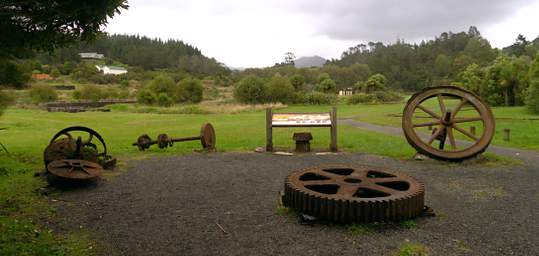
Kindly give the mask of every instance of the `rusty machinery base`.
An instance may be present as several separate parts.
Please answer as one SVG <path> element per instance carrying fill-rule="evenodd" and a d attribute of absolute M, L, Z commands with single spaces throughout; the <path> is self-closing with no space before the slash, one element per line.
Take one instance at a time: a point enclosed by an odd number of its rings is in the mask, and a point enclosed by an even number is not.
<path fill-rule="evenodd" d="M 406 174 L 369 167 L 361 166 L 330 166 L 321 168 L 311 168 L 295 172 L 289 175 L 285 180 L 283 203 L 286 207 L 292 208 L 306 214 L 311 215 L 323 220 L 340 223 L 360 223 L 375 222 L 398 221 L 415 217 L 421 214 L 424 208 L 424 185 Z"/>

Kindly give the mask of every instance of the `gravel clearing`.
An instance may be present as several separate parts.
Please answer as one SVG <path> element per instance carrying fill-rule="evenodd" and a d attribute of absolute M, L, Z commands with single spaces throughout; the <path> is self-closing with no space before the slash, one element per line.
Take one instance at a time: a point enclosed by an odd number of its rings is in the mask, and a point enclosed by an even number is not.
<path fill-rule="evenodd" d="M 453 164 L 428 160 L 424 161 L 407 161 L 362 154 L 280 156 L 256 153 L 218 153 L 162 157 L 130 162 L 125 172 L 107 181 L 102 181 L 95 187 L 62 193 L 58 202 L 60 223 L 69 227 L 84 226 L 97 235 L 107 247 L 101 254 L 108 255 L 114 252 L 120 255 L 391 255 L 405 242 L 418 243 L 428 247 L 432 255 L 539 255 L 539 185 L 539 166 L 526 163 L 515 166 L 486 167 L 478 164 Z M 277 214 L 278 192 L 282 190 L 284 178 L 292 171 L 324 164 L 348 164 L 378 166 L 408 173 L 426 185 L 426 204 L 434 209 L 437 216 L 416 219 L 417 226 L 410 229 L 397 225 L 381 225 L 364 234 L 354 234 L 345 227 L 322 224 L 302 225 L 292 214 Z"/>

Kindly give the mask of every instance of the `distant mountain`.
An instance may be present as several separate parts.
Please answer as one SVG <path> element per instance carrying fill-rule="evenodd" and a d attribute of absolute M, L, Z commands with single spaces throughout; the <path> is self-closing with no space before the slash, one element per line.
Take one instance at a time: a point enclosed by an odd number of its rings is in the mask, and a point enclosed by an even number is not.
<path fill-rule="evenodd" d="M 295 60 L 294 63 L 295 67 L 298 68 L 320 67 L 321 67 L 325 64 L 327 60 L 319 56 L 311 56 L 309 57 L 301 57 Z"/>

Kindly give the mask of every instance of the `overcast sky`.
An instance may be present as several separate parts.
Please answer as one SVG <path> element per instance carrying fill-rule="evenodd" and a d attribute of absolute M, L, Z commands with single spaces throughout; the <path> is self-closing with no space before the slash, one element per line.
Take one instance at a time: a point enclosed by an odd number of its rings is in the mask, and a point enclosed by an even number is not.
<path fill-rule="evenodd" d="M 178 39 L 197 47 L 207 56 L 213 57 L 231 67 L 264 67 L 283 61 L 285 52 L 292 51 L 297 57 L 318 55 L 328 59 L 338 58 L 343 51 L 362 42 L 375 41 L 394 42 L 398 39 L 403 39 L 408 42 L 417 42 L 423 39 L 431 39 L 445 31 L 466 31 L 470 25 L 475 25 L 494 47 L 503 47 L 512 44 L 519 33 L 531 40 L 539 35 L 539 0 L 405 0 L 153 0 L 129 0 L 130 8 L 110 21 L 106 31 L 110 33 L 145 35 L 151 37 L 169 38 Z"/>

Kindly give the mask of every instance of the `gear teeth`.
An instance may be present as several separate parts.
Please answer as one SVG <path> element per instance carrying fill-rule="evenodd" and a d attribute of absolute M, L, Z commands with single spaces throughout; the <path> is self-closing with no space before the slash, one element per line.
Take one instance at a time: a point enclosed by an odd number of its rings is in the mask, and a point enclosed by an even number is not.
<path fill-rule="evenodd" d="M 306 172 L 316 172 L 318 168 L 312 168 L 290 174 L 285 180 L 284 188 L 283 205 L 316 217 L 322 220 L 326 220 L 338 223 L 359 223 L 395 221 L 399 221 L 417 216 L 422 212 L 424 205 L 424 199 L 425 189 L 424 184 L 419 182 L 407 175 L 400 173 L 392 172 L 388 172 L 400 178 L 411 185 L 407 191 L 400 192 L 387 197 L 364 198 L 354 197 L 345 197 L 338 194 L 324 194 L 308 189 L 301 185 L 299 177 Z M 347 167 L 339 166 L 339 168 L 351 168 Z"/>

